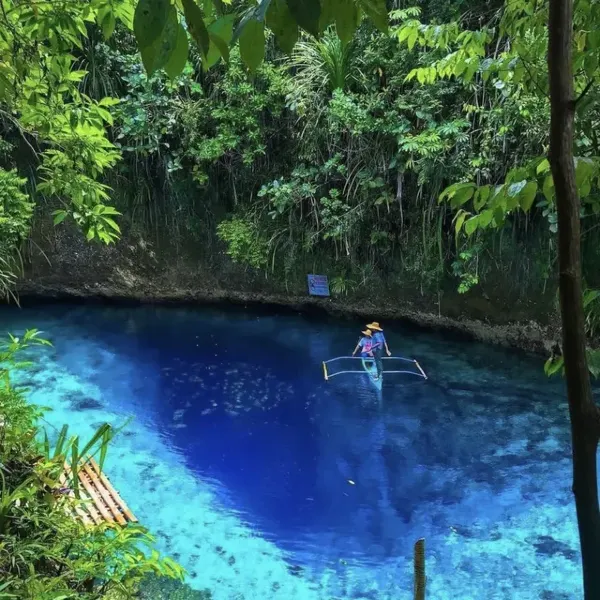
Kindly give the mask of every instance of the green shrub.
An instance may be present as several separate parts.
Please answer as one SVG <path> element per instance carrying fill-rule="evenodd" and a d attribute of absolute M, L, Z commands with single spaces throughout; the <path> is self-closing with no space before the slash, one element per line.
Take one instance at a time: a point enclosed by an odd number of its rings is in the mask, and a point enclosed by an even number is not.
<path fill-rule="evenodd" d="M 235 217 L 219 223 L 217 230 L 219 238 L 228 245 L 227 253 L 235 262 L 248 265 L 254 268 L 264 268 L 268 260 L 268 243 L 259 232 L 257 227 L 253 222 Z"/>
<path fill-rule="evenodd" d="M 62 600 L 71 599 L 86 600 L 131 598 L 137 594 L 140 582 L 150 574 L 183 581 L 183 569 L 170 559 L 161 557 L 153 547 L 154 539 L 143 526 L 130 524 L 126 527 L 107 525 L 87 526 L 69 515 L 80 501 L 65 494 L 59 479 L 66 461 L 77 467 L 82 456 L 99 454 L 101 464 L 106 454 L 107 443 L 115 433 L 108 425 L 103 425 L 86 445 L 76 436 L 67 437 L 67 427 L 63 428 L 55 446 L 51 447 L 39 424 L 42 410 L 25 402 L 25 391 L 12 385 L 10 375 L 12 370 L 28 363 L 17 363 L 17 355 L 28 347 L 46 344 L 35 330 L 28 330 L 22 339 L 11 336 L 8 342 L 0 346 L 0 598 L 14 598 L 36 600 Z M 76 486 L 70 481 L 71 486 L 78 496 Z"/>

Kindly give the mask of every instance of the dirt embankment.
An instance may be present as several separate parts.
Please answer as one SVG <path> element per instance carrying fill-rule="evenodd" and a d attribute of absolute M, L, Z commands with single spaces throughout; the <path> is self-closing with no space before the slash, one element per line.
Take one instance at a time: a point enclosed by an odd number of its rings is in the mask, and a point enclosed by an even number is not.
<path fill-rule="evenodd" d="M 282 286 L 264 277 L 238 267 L 222 254 L 208 256 L 194 247 L 160 250 L 136 236 L 126 234 L 117 245 L 107 246 L 85 242 L 80 233 L 65 227 L 56 228 L 43 224 L 35 231 L 25 265 L 25 273 L 18 286 L 18 293 L 24 298 L 103 299 L 160 303 L 203 303 L 230 302 L 240 304 L 271 304 L 291 307 L 298 310 L 323 311 L 339 316 L 360 316 L 368 319 L 408 321 L 427 328 L 450 331 L 467 335 L 480 341 L 547 354 L 558 337 L 556 324 L 558 320 L 533 302 L 516 306 L 508 301 L 493 300 L 484 293 L 448 293 L 431 297 L 406 288 L 360 297 L 321 299 L 309 297 L 305 292 L 281 290 Z"/>

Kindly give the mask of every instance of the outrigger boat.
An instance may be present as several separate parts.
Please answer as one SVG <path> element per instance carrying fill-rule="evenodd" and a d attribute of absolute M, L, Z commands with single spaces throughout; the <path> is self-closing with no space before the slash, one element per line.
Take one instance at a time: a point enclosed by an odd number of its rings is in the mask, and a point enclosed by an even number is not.
<path fill-rule="evenodd" d="M 323 367 L 324 377 L 326 381 L 335 376 L 345 374 L 360 374 L 364 372 L 369 375 L 371 382 L 380 390 L 382 386 L 383 374 L 406 374 L 420 377 L 426 380 L 427 376 L 417 360 L 401 357 L 382 357 L 382 361 L 399 361 L 405 363 L 412 363 L 416 368 L 416 370 L 406 370 L 402 369 L 394 370 L 387 370 L 383 367 L 381 377 L 377 378 L 377 371 L 374 359 L 368 358 L 345 356 L 331 359 L 322 363 Z M 362 370 L 343 370 L 331 372 L 328 366 L 333 363 L 340 364 L 336 361 L 357 361 L 361 361 Z"/>

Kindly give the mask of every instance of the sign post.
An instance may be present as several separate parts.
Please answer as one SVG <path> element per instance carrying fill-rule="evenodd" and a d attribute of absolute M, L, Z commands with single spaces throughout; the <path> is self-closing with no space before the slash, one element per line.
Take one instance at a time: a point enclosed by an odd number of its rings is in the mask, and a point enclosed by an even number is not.
<path fill-rule="evenodd" d="M 310 274 L 307 275 L 308 283 L 308 290 L 310 295 L 313 296 L 329 297 L 330 295 L 328 280 L 328 277 L 323 275 L 316 275 Z"/>

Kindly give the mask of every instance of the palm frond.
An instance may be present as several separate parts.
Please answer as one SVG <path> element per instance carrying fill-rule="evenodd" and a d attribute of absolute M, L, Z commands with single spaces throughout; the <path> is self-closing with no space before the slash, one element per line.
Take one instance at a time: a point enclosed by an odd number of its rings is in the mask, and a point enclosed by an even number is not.
<path fill-rule="evenodd" d="M 337 36 L 331 30 L 327 30 L 320 40 L 306 38 L 297 43 L 287 63 L 288 67 L 294 72 L 295 95 L 302 96 L 309 96 L 313 94 L 327 96 L 339 89 L 346 91 L 355 83 L 361 79 L 360 66 L 361 62 L 355 51 L 354 43 L 343 44 Z"/>

